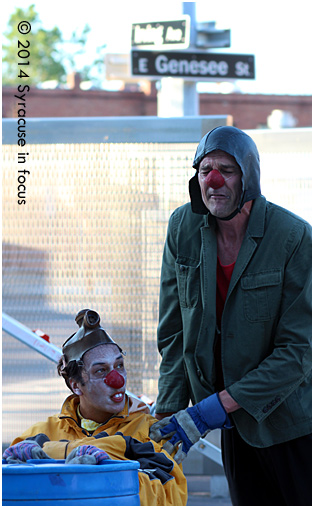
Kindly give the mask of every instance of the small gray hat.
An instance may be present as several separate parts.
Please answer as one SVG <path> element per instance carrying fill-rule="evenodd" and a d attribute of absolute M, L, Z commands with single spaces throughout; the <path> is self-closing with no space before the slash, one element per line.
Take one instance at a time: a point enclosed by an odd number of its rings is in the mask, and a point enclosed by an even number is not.
<path fill-rule="evenodd" d="M 100 317 L 98 313 L 89 309 L 83 309 L 76 315 L 75 320 L 79 327 L 79 330 L 68 338 L 62 347 L 63 359 L 64 368 L 70 361 L 74 360 L 79 361 L 86 352 L 97 346 L 104 344 L 112 344 L 117 346 L 122 353 L 123 352 L 119 345 L 115 343 L 105 330 L 100 325 Z"/>

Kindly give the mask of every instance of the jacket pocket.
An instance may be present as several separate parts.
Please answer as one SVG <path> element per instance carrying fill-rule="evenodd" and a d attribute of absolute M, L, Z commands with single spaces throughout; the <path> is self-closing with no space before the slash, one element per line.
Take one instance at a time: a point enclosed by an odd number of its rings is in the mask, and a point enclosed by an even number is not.
<path fill-rule="evenodd" d="M 175 265 L 178 284 L 179 299 L 181 307 L 186 308 L 195 308 L 197 305 L 199 300 L 200 282 L 200 263 L 197 261 L 194 262 L 198 264 L 193 265 L 193 260 L 182 259 L 178 258 Z M 188 261 L 191 264 L 187 264 Z"/>
<path fill-rule="evenodd" d="M 280 303 L 282 288 L 282 276 L 280 268 L 268 271 L 265 271 L 257 273 L 249 273 L 242 276 L 241 283 L 241 287 L 243 291 L 244 313 L 247 319 L 252 322 L 267 321 L 276 316 Z"/>

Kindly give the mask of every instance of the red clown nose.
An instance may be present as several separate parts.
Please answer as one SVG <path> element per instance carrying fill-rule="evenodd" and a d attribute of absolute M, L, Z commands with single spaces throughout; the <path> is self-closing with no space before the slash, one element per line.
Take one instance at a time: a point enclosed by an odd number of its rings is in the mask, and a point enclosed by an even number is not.
<path fill-rule="evenodd" d="M 104 381 L 107 385 L 113 388 L 117 388 L 118 389 L 123 387 L 125 382 L 123 377 L 115 370 L 113 370 L 105 377 Z"/>
<path fill-rule="evenodd" d="M 224 185 L 225 181 L 225 180 L 221 174 L 220 173 L 220 172 L 215 169 L 213 169 L 209 174 L 206 179 L 206 182 L 208 186 L 214 189 L 218 189 Z"/>

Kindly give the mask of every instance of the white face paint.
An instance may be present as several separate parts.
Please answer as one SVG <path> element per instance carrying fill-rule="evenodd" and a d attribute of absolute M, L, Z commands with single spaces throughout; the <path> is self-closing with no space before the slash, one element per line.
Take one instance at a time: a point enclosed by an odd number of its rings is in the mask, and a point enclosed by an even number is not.
<path fill-rule="evenodd" d="M 125 395 L 127 375 L 124 365 L 124 359 L 119 349 L 116 345 L 108 344 L 102 344 L 86 352 L 83 357 L 84 367 L 82 372 L 82 376 L 84 384 L 71 381 L 73 392 L 80 396 L 80 411 L 83 417 L 101 423 L 105 421 L 113 415 L 122 411 L 125 404 Z M 121 382 L 105 383 L 106 376 L 115 370 L 121 376 L 115 376 L 115 378 L 120 380 Z M 124 380 L 123 387 L 121 381 Z"/>

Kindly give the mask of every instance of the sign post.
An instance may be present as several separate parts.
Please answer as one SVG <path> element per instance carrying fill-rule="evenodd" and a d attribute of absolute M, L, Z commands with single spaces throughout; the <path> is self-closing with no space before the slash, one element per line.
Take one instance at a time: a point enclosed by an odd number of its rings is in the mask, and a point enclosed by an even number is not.
<path fill-rule="evenodd" d="M 182 2 L 183 12 L 183 18 L 173 21 L 138 23 L 132 25 L 132 43 L 131 60 L 132 76 L 160 80 L 157 96 L 157 115 L 165 117 L 174 116 L 199 116 L 199 97 L 197 91 L 197 82 L 202 80 L 211 81 L 233 81 L 237 79 L 255 79 L 255 68 L 254 55 L 237 55 L 226 53 L 210 53 L 206 50 L 210 48 L 221 48 L 230 47 L 230 30 L 217 30 L 214 22 L 196 23 L 196 17 L 195 2 Z"/>
<path fill-rule="evenodd" d="M 183 116 L 195 116 L 199 115 L 199 99 L 197 91 L 197 83 L 189 81 L 183 81 Z M 183 2 L 182 5 L 183 9 L 183 13 L 190 17 L 190 48 L 195 48 L 196 44 L 196 13 L 195 2 Z"/>

